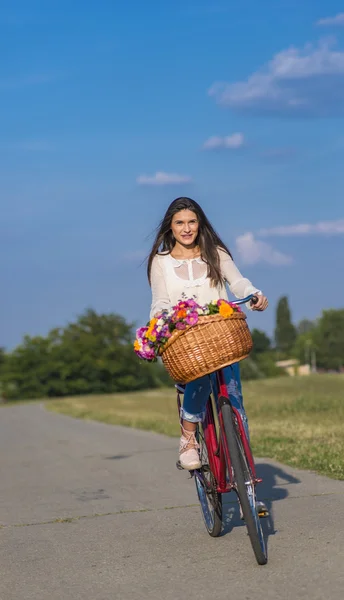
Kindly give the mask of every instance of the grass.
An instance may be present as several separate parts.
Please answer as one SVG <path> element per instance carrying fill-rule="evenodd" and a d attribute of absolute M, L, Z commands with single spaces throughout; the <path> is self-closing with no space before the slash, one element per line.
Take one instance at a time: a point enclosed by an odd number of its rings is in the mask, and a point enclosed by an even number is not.
<path fill-rule="evenodd" d="M 344 375 L 315 375 L 307 377 L 284 377 L 273 379 L 245 382 L 244 390 L 245 405 L 249 420 L 252 446 L 255 456 L 272 458 L 289 465 L 317 472 L 338 479 L 344 479 Z M 46 405 L 48 409 L 79 418 L 96 420 L 104 422 L 149 430 L 177 437 L 180 433 L 178 422 L 175 393 L 173 389 L 165 389 L 146 392 L 98 396 L 76 397 L 49 401 Z"/>

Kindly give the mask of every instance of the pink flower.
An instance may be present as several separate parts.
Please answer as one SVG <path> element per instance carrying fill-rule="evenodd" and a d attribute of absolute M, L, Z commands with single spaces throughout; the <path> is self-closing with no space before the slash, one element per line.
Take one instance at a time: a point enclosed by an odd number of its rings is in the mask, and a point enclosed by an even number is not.
<path fill-rule="evenodd" d="M 186 327 L 186 323 L 184 322 L 178 321 L 176 324 L 176 329 L 181 330 L 185 329 Z"/>
<path fill-rule="evenodd" d="M 147 360 L 156 358 L 155 357 L 155 353 L 154 349 L 149 346 L 148 344 L 144 344 L 142 349 L 142 353 Z"/>
<path fill-rule="evenodd" d="M 185 308 L 186 306 L 186 302 L 184 301 L 179 301 L 177 304 L 172 307 L 175 312 L 179 312 L 178 311 Z"/>
<path fill-rule="evenodd" d="M 144 346 L 139 349 L 135 349 L 135 352 L 139 358 L 150 361 L 155 359 L 155 353 L 154 349 L 149 346 L 148 344 L 144 344 Z"/>
<path fill-rule="evenodd" d="M 232 307 L 234 311 L 241 312 L 242 312 L 240 308 L 237 304 L 233 302 L 229 302 L 228 304 Z"/>
<path fill-rule="evenodd" d="M 138 329 L 137 328 L 136 334 L 137 338 L 142 339 L 145 335 L 148 330 L 148 327 L 142 327 Z"/>
<path fill-rule="evenodd" d="M 188 325 L 193 325 L 197 324 L 198 320 L 199 320 L 199 316 L 197 312 L 192 312 L 188 314 L 186 318 L 186 321 Z"/>

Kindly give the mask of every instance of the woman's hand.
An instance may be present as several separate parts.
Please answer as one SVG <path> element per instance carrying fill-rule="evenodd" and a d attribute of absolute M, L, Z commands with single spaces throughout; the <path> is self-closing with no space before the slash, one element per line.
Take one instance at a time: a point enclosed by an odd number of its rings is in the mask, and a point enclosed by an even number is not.
<path fill-rule="evenodd" d="M 258 293 L 255 297 L 257 300 L 256 304 L 251 301 L 251 306 L 252 310 L 259 311 L 264 311 L 268 306 L 268 300 L 264 295 L 260 294 L 258 296 Z"/>

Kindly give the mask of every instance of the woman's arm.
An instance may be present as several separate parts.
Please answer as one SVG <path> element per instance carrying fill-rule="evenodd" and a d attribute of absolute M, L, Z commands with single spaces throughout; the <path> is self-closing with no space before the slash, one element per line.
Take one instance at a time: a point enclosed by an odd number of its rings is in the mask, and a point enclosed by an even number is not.
<path fill-rule="evenodd" d="M 152 301 L 150 313 L 150 318 L 154 317 L 154 315 L 164 309 L 169 309 L 171 306 L 171 302 L 168 293 L 165 281 L 164 274 L 158 255 L 156 255 L 153 260 L 151 270 L 151 279 Z"/>
<path fill-rule="evenodd" d="M 254 293 L 261 294 L 262 292 L 252 284 L 250 280 L 246 278 L 244 278 L 232 259 L 225 251 L 219 249 L 220 265 L 223 276 L 229 285 L 230 291 L 238 298 L 244 298 L 249 295 Z"/>

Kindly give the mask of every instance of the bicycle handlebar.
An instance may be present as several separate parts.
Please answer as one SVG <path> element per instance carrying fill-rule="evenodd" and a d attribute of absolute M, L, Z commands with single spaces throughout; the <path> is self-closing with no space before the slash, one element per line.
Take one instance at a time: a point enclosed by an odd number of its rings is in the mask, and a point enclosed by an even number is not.
<path fill-rule="evenodd" d="M 250 294 L 250 295 L 242 299 L 231 301 L 232 304 L 239 305 L 244 304 L 250 301 L 253 303 L 251 304 L 257 304 L 258 300 L 258 298 L 256 294 Z"/>

